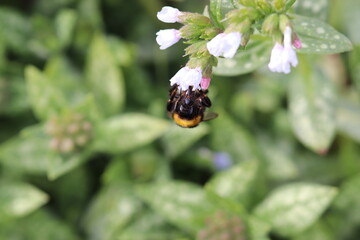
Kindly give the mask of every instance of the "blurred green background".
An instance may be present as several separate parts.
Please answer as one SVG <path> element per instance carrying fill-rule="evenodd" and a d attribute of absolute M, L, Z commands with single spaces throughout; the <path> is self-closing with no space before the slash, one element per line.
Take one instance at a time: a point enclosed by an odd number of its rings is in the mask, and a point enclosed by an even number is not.
<path fill-rule="evenodd" d="M 360 0 L 298 0 L 292 12 L 327 22 L 350 39 L 354 48 L 351 52 L 329 55 L 299 55 L 300 66 L 289 75 L 272 74 L 268 70 L 264 61 L 249 71 L 234 67 L 234 73 L 219 67 L 209 89 L 209 95 L 213 103 L 212 111 L 219 113 L 218 118 L 192 129 L 183 129 L 175 125 L 168 117 L 165 109 L 170 79 L 187 60 L 183 55 L 184 43 L 178 43 L 165 51 L 161 51 L 155 41 L 155 32 L 165 28 L 179 28 L 179 24 L 164 24 L 157 20 L 156 14 L 163 6 L 170 5 L 185 11 L 202 13 L 209 1 L 109 0 L 1 0 L 0 8 L 0 239 L 13 240 L 51 239 L 134 240 L 211 239 L 202 236 L 211 228 L 213 239 L 325 239 L 360 239 L 360 199 L 357 194 L 360 184 L 360 107 L 359 103 L 360 83 Z M 272 46 L 268 41 L 260 50 L 261 54 L 268 55 Z M 239 231 L 238 238 L 221 238 L 230 231 Z M 214 216 L 220 219 L 213 227 L 209 217 Z"/>

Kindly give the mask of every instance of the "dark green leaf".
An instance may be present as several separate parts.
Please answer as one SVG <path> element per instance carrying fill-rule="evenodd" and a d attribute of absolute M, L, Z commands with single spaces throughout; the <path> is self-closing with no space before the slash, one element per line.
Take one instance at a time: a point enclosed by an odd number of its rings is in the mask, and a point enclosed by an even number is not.
<path fill-rule="evenodd" d="M 96 149 L 107 152 L 116 153 L 128 151 L 147 144 L 151 142 L 163 134 L 169 128 L 169 122 L 165 120 L 156 118 L 145 114 L 137 113 L 128 113 L 120 116 L 116 116 L 105 121 L 99 124 L 98 128 L 96 130 L 96 136 L 94 144 Z"/>
<path fill-rule="evenodd" d="M 293 20 L 292 19 L 296 31 L 302 43 L 302 48 L 296 51 L 303 53 L 320 54 L 328 54 L 339 53 L 348 51 L 352 50 L 352 45 L 349 39 L 342 34 L 326 23 L 316 19 L 302 16 L 295 16 Z"/>
<path fill-rule="evenodd" d="M 337 194 L 337 190 L 332 187 L 315 184 L 305 183 L 291 183 L 274 190 L 262 203 L 255 208 L 255 215 L 261 219 L 270 223 L 273 231 L 283 236 L 288 236 L 288 237 L 296 235 L 308 228 L 315 222 L 326 209 Z"/>
<path fill-rule="evenodd" d="M 259 68 L 269 61 L 270 57 L 270 53 L 272 48 L 272 43 L 267 39 L 259 39 L 248 42 L 249 43 L 244 50 L 240 49 L 234 57 L 230 59 L 226 58 L 218 58 L 218 65 L 214 69 L 214 74 L 224 76 L 234 76 L 248 73 L 253 71 Z"/>

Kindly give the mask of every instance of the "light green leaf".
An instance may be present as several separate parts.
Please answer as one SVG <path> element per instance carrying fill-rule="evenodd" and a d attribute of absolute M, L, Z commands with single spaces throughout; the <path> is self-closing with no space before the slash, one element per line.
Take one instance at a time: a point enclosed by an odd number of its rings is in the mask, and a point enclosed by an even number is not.
<path fill-rule="evenodd" d="M 169 125 L 168 121 L 150 116 L 145 114 L 137 113 L 128 113 L 120 116 L 116 116 L 100 123 L 96 130 L 96 137 L 94 140 L 94 145 L 97 150 L 113 153 L 118 153 L 132 150 L 133 149 L 150 143 L 160 136 L 168 129 Z"/>
<path fill-rule="evenodd" d="M 161 139 L 166 154 L 169 158 L 173 158 L 177 156 L 189 148 L 201 138 L 208 133 L 209 129 L 207 125 L 203 124 L 193 129 L 189 129 L 181 128 L 174 124 L 170 128 L 163 136 Z"/>
<path fill-rule="evenodd" d="M 137 190 L 139 196 L 155 210 L 159 214 L 177 226 L 191 232 L 195 232 L 201 228 L 204 219 L 213 209 L 212 205 L 206 200 L 204 192 L 199 186 L 188 183 L 176 181 L 171 182 L 167 181 L 149 185 L 139 186 Z"/>
<path fill-rule="evenodd" d="M 324 21 L 327 19 L 328 10 L 329 0 L 318 0 L 314 1 L 310 0 L 296 0 L 294 5 L 295 13 L 303 16 L 312 17 L 320 19 Z"/>
<path fill-rule="evenodd" d="M 0 221 L 9 218 L 13 218 L 20 217 L 24 216 L 37 209 L 43 205 L 48 201 L 48 197 L 45 193 L 33 186 L 29 184 L 20 182 L 14 182 L 2 181 L 0 184 Z"/>
<path fill-rule="evenodd" d="M 292 183 L 283 186 L 275 190 L 261 203 L 255 209 L 254 214 L 259 218 L 270 223 L 273 231 L 280 235 L 288 237 L 298 234 L 305 230 L 313 224 L 327 208 L 337 193 L 337 190 L 333 187 L 315 184 L 305 183 Z"/>
<path fill-rule="evenodd" d="M 327 150 L 333 139 L 335 132 L 335 124 L 336 98 L 334 90 L 333 82 L 329 80 L 320 69 L 310 68 L 304 70 L 290 79 L 289 92 L 289 100 L 290 120 L 296 136 L 304 145 L 321 154 Z M 303 62 L 305 65 L 305 58 Z"/>
<path fill-rule="evenodd" d="M 232 199 L 240 201 L 243 205 L 247 205 L 253 191 L 255 181 L 258 174 L 259 168 L 259 163 L 255 160 L 249 160 L 241 163 L 227 170 L 217 173 L 206 185 L 206 187 L 223 197 Z"/>
<path fill-rule="evenodd" d="M 62 9 L 58 14 L 55 19 L 55 26 L 56 32 L 59 42 L 62 47 L 67 47 L 70 43 L 72 39 L 74 29 L 77 18 L 77 14 L 76 11 L 69 9 Z"/>
<path fill-rule="evenodd" d="M 269 61 L 270 54 L 272 47 L 272 43 L 267 39 L 255 39 L 250 41 L 244 50 L 240 49 L 234 57 L 230 59 L 226 58 L 218 58 L 218 65 L 214 69 L 214 74 L 224 76 L 234 76 L 248 73 L 253 71 L 259 68 Z"/>
<path fill-rule="evenodd" d="M 117 66 L 114 56 L 106 40 L 103 35 L 97 34 L 93 39 L 88 53 L 85 71 L 85 77 L 87 80 L 90 88 L 95 97 L 99 109 L 102 110 L 105 116 L 109 116 L 120 111 L 124 104 L 125 97 L 124 82 L 122 73 Z"/>
<path fill-rule="evenodd" d="M 241 125 L 236 123 L 229 115 L 224 112 L 219 112 L 219 117 L 215 120 L 211 122 L 212 127 L 212 131 L 211 136 L 212 146 L 215 151 L 221 151 L 229 153 L 233 159 L 234 162 L 238 162 L 246 160 L 251 160 L 258 159 L 258 150 L 255 143 L 254 139 L 248 131 Z"/>
<path fill-rule="evenodd" d="M 142 205 L 139 199 L 136 198 L 131 190 L 131 187 L 127 185 L 123 185 L 113 184 L 102 190 L 92 201 L 83 219 L 82 224 L 89 240 L 108 240 L 117 239 L 116 231 L 123 229 L 133 219 L 135 215 L 141 211 Z"/>
<path fill-rule="evenodd" d="M 294 18 L 292 21 L 294 25 L 296 33 L 298 34 L 300 39 L 302 43 L 302 48 L 297 50 L 297 51 L 301 53 L 322 54 L 330 54 L 339 53 L 352 50 L 352 45 L 349 39 L 345 36 L 337 31 L 332 27 L 326 23 L 316 19 L 302 16 L 294 16 Z"/>
<path fill-rule="evenodd" d="M 248 225 L 248 236 L 250 236 L 250 238 L 248 239 L 255 240 L 270 240 L 270 238 L 268 236 L 269 233 L 271 229 L 271 227 L 269 223 L 260 219 L 255 216 L 251 216 L 247 219 Z"/>
<path fill-rule="evenodd" d="M 48 161 L 51 155 L 49 148 L 49 144 L 50 138 L 44 133 L 44 129 L 43 125 L 39 125 L 26 128 L 21 132 L 19 136 L 13 138 L 1 145 L 0 150 L 0 162 L 6 166 L 13 169 L 23 172 L 34 174 L 42 174 L 46 173 L 48 165 Z"/>
<path fill-rule="evenodd" d="M 348 101 L 343 100 L 338 102 L 338 104 L 336 116 L 336 125 L 338 130 L 343 133 L 350 137 L 354 140 L 358 142 L 360 142 L 360 105 L 357 103 L 355 103 Z"/>
<path fill-rule="evenodd" d="M 33 110 L 37 117 L 43 120 L 47 119 L 52 115 L 59 113 L 62 109 L 66 107 L 67 103 L 65 97 L 61 91 L 61 89 L 58 89 L 56 85 L 34 66 L 27 66 L 25 69 L 25 73 L 27 88 L 28 93 L 30 102 L 32 106 Z"/>
<path fill-rule="evenodd" d="M 294 162 L 294 157 L 292 151 L 292 147 L 287 140 L 283 140 L 275 139 L 269 136 L 260 136 L 257 140 L 262 151 L 265 159 L 267 163 L 267 171 L 270 178 L 277 180 L 285 180 L 292 179 L 298 176 L 299 174 L 298 170 Z"/>

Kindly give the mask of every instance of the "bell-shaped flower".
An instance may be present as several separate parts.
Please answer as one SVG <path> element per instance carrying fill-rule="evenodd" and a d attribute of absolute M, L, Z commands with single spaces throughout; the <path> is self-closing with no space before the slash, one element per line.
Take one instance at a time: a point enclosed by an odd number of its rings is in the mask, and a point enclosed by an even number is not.
<path fill-rule="evenodd" d="M 171 46 L 179 41 L 181 37 L 180 35 L 180 31 L 175 29 L 164 29 L 166 30 L 161 30 L 156 33 L 157 37 L 156 38 L 157 43 L 160 45 L 160 49 L 164 50 L 165 49 Z"/>
<path fill-rule="evenodd" d="M 272 50 L 269 64 L 268 65 L 269 69 L 273 72 L 281 72 L 287 74 L 291 72 L 291 68 L 290 65 L 294 67 L 296 67 L 298 63 L 296 52 L 292 47 L 291 37 L 292 33 L 292 31 L 290 27 L 286 27 L 284 34 L 284 45 L 279 44 L 281 43 L 276 43 Z"/>
<path fill-rule="evenodd" d="M 207 44 L 207 48 L 210 54 L 217 57 L 222 56 L 226 58 L 230 58 L 234 57 L 240 45 L 242 36 L 241 33 L 237 32 L 233 32 L 229 33 L 221 33 L 216 36 L 210 41 Z"/>
<path fill-rule="evenodd" d="M 157 18 L 161 21 L 167 23 L 174 23 L 179 21 L 179 19 L 178 17 L 183 14 L 183 13 L 176 8 L 171 7 L 167 6 L 166 6 L 162 8 L 160 12 L 157 13 Z"/>
<path fill-rule="evenodd" d="M 181 90 L 186 90 L 191 86 L 195 89 L 200 89 L 200 85 L 202 78 L 202 71 L 200 67 L 194 68 L 190 68 L 186 66 L 186 67 L 181 68 L 170 80 L 171 85 L 177 84 Z"/>

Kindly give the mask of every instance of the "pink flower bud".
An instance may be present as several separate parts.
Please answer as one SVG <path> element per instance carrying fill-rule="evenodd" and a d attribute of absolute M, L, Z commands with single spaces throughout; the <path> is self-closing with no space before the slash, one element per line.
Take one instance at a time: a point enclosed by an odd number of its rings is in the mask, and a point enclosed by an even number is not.
<path fill-rule="evenodd" d="M 297 39 L 294 39 L 293 44 L 294 47 L 298 49 L 302 48 L 302 43 L 300 39 L 299 38 L 295 38 Z"/>
<path fill-rule="evenodd" d="M 210 77 L 203 77 L 200 84 L 201 88 L 205 90 L 208 89 L 209 85 L 210 85 L 211 79 Z"/>

